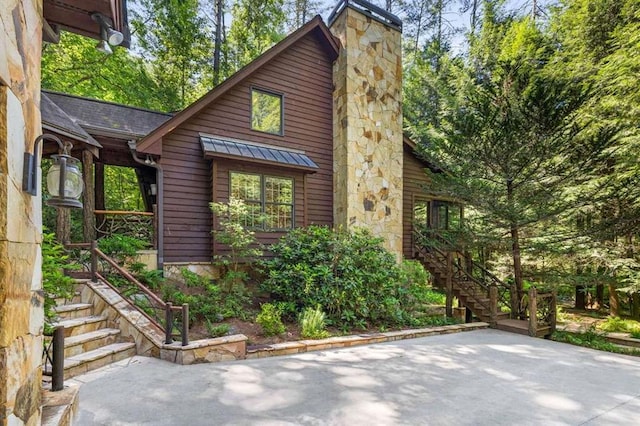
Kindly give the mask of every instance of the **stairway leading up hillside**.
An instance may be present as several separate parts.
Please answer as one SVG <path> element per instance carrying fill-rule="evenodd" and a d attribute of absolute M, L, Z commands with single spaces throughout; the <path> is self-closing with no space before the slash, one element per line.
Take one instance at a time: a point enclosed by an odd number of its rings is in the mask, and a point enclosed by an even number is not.
<path fill-rule="evenodd" d="M 465 307 L 480 321 L 487 322 L 493 327 L 507 331 L 538 337 L 548 337 L 555 329 L 555 293 L 537 293 L 536 288 L 531 289 L 523 310 L 529 319 L 513 318 L 510 312 L 514 302 L 511 299 L 512 289 L 489 271 L 475 264 L 463 254 L 453 249 L 442 248 L 453 246 L 434 233 L 428 238 L 416 232 L 416 257 L 432 275 L 435 286 L 451 293 Z"/>

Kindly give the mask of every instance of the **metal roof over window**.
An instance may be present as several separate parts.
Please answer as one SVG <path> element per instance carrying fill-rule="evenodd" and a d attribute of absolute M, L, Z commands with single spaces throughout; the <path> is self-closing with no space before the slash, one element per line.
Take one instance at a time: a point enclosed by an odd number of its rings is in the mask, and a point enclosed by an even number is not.
<path fill-rule="evenodd" d="M 287 167 L 314 171 L 319 168 L 303 151 L 293 150 L 280 147 L 235 140 L 207 135 L 200 135 L 200 140 L 205 157 L 220 157 L 269 164 L 274 164 Z"/>

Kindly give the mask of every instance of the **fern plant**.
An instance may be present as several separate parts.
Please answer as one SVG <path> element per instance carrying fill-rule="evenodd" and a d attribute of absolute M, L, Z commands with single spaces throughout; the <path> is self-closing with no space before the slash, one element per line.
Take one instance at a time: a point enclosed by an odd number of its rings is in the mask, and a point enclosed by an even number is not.
<path fill-rule="evenodd" d="M 305 338 L 314 339 L 322 339 L 330 336 L 329 331 L 326 331 L 325 314 L 319 307 L 314 308 L 306 308 L 301 314 L 299 320 L 301 331 L 301 336 Z"/>

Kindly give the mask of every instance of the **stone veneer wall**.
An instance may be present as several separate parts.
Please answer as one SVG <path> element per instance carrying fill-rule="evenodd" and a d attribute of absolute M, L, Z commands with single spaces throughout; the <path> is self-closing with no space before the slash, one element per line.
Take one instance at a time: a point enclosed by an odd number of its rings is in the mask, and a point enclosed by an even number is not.
<path fill-rule="evenodd" d="M 340 13 L 331 26 L 331 32 L 341 40 L 342 46 L 338 60 L 334 64 L 334 197 L 334 221 L 337 226 L 369 228 L 373 234 L 384 238 L 386 247 L 401 259 L 402 253 L 403 140 L 401 95 L 402 88 L 401 32 L 347 6 Z"/>
<path fill-rule="evenodd" d="M 41 355 L 44 314 L 41 287 L 41 199 L 22 192 L 23 152 L 32 150 L 32 143 L 42 131 L 39 112 L 42 2 L 34 0 L 2 0 L 0 11 L 0 425 L 40 424 Z"/>

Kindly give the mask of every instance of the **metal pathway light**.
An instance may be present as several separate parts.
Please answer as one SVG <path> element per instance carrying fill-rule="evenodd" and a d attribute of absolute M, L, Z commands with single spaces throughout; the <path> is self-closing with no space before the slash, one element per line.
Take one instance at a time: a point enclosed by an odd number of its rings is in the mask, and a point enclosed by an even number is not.
<path fill-rule="evenodd" d="M 43 134 L 34 140 L 34 154 L 24 152 L 23 189 L 22 190 L 36 197 L 38 185 L 37 178 L 39 165 L 38 160 L 39 144 L 44 140 L 51 140 L 57 143 L 60 150 L 58 155 L 52 155 L 53 163 L 47 175 L 47 190 L 51 196 L 47 203 L 48 205 L 58 208 L 82 208 L 82 203 L 78 200 L 83 190 L 83 185 L 82 174 L 79 167 L 79 161 L 69 155 L 72 147 L 72 143 L 63 144 L 59 138 L 50 134 Z"/>

